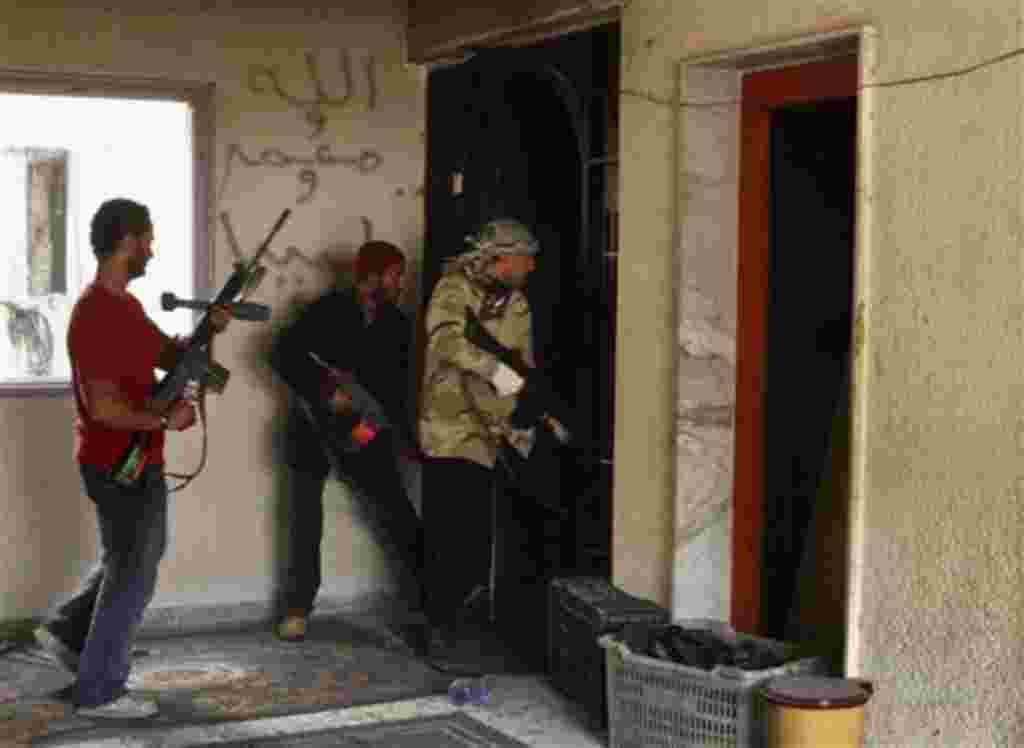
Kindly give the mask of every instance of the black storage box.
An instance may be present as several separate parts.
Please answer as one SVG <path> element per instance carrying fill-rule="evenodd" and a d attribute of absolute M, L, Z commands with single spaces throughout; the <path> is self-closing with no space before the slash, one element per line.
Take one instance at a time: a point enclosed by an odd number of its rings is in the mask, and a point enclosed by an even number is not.
<path fill-rule="evenodd" d="M 570 698 L 583 706 L 595 726 L 607 727 L 605 667 L 605 653 L 598 643 L 600 635 L 619 632 L 628 623 L 669 623 L 670 612 L 650 601 L 630 595 L 614 587 L 605 579 L 593 577 L 554 578 L 549 585 L 548 675 L 552 684 Z"/>

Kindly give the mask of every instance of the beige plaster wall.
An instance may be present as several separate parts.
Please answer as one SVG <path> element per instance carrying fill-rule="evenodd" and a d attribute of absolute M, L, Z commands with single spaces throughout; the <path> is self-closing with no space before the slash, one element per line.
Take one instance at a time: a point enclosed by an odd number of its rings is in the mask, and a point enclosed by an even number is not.
<path fill-rule="evenodd" d="M 869 704 L 868 744 L 898 746 L 1009 746 L 1024 743 L 1024 727 L 1019 710 L 1024 682 L 1022 556 L 1020 371 L 1021 367 L 1021 60 L 1011 54 L 1021 46 L 1020 4 L 1006 1 L 987 4 L 781 1 L 755 6 L 735 0 L 675 2 L 640 0 L 625 7 L 623 19 L 621 307 L 616 492 L 615 577 L 633 591 L 666 593 L 672 548 L 664 530 L 673 524 L 675 461 L 666 418 L 677 398 L 673 347 L 673 287 L 668 277 L 678 255 L 690 198 L 679 174 L 689 146 L 679 111 L 683 64 L 813 37 L 836 29 L 871 25 L 861 98 L 858 263 L 852 482 L 853 540 L 848 672 L 874 679 L 877 693 Z"/>
<path fill-rule="evenodd" d="M 674 171 L 678 121 L 675 109 L 667 103 L 677 95 L 671 62 L 664 61 L 660 70 L 661 86 L 657 91 L 633 90 L 634 81 L 623 78 L 620 108 L 620 228 L 618 268 L 618 303 L 615 464 L 613 495 L 612 569 L 613 583 L 632 593 L 668 605 L 671 599 L 674 539 L 673 506 L 675 491 L 675 390 L 676 352 L 677 200 L 678 176 Z M 636 76 L 624 65 L 622 75 Z"/>
<path fill-rule="evenodd" d="M 404 3 L 387 2 L 335 4 L 328 10 L 264 7 L 238 12 L 243 3 L 178 3 L 173 14 L 164 5 L 124 3 L 133 9 L 122 11 L 0 2 L 0 68 L 149 77 L 215 84 L 215 144 L 210 231 L 213 238 L 213 290 L 225 281 L 237 253 L 251 255 L 284 207 L 294 212 L 271 247 L 267 278 L 253 299 L 274 307 L 271 325 L 237 322 L 217 341 L 215 357 L 233 373 L 225 394 L 209 397 L 209 455 L 204 471 L 190 486 L 172 496 L 171 541 L 153 606 L 266 603 L 280 549 L 276 543 L 279 485 L 271 444 L 285 395 L 261 359 L 274 330 L 301 304 L 334 282 L 328 263 L 346 260 L 367 236 L 392 240 L 407 250 L 415 274 L 421 251 L 425 72 L 404 62 Z M 94 552 L 92 508 L 82 494 L 71 454 L 72 399 L 66 394 L 55 398 L 0 398 L 0 512 L 0 620 L 37 615 L 71 591 Z M 335 482 L 327 493 L 323 595 L 345 601 L 389 587 L 394 573 L 341 487 Z M 346 90 L 342 64 L 347 54 L 353 83 L 349 98 L 327 107 L 324 130 L 318 135 L 302 112 L 252 82 L 256 66 L 273 67 L 288 95 L 308 99 L 314 94 L 303 55 L 314 52 L 327 92 L 342 100 Z M 299 166 L 248 166 L 229 152 L 234 145 L 254 162 L 266 148 L 309 160 L 319 146 L 346 160 L 369 150 L 379 155 L 379 165 L 362 174 L 350 164 L 314 164 L 316 190 Z M 189 471 L 198 463 L 199 431 L 170 436 L 167 458 L 170 470 Z"/>

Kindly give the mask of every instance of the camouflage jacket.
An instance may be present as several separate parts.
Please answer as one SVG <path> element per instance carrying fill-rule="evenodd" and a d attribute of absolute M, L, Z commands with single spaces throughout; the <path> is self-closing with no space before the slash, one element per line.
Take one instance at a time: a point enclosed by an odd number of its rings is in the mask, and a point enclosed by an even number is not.
<path fill-rule="evenodd" d="M 502 344 L 520 351 L 525 361 L 532 363 L 531 320 L 527 298 L 519 291 L 497 295 L 472 279 L 465 270 L 454 270 L 443 275 L 435 287 L 425 314 L 426 345 L 419 425 L 421 447 L 428 456 L 466 459 L 493 468 L 503 438 L 521 450 L 528 450 L 533 434 L 509 427 L 507 420 L 515 405 L 516 395 L 500 397 L 489 380 L 497 368 L 497 358 L 468 342 L 465 337 L 465 307 L 470 307 L 490 333 Z"/>

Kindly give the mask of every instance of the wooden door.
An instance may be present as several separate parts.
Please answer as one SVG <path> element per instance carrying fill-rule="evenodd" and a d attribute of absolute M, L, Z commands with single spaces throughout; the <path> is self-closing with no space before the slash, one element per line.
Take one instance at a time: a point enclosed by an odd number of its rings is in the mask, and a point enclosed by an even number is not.
<path fill-rule="evenodd" d="M 734 519 L 731 594 L 731 623 L 740 631 L 760 634 L 762 599 L 761 578 L 763 537 L 765 528 L 765 370 L 767 330 L 766 313 L 769 305 L 771 245 L 770 139 L 773 112 L 786 107 L 857 96 L 858 65 L 856 56 L 747 74 L 742 87 L 739 227 L 735 462 L 734 469 Z"/>

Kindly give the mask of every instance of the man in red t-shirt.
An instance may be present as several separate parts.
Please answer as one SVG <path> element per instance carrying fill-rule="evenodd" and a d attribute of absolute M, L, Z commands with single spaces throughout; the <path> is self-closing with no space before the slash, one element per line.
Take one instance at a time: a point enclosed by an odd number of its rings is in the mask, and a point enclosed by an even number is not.
<path fill-rule="evenodd" d="M 84 581 L 81 589 L 45 624 L 35 630 L 36 641 L 77 675 L 72 698 L 82 716 L 139 718 L 156 714 L 157 705 L 126 691 L 133 637 L 155 589 L 158 565 L 166 546 L 167 489 L 163 472 L 164 431 L 188 429 L 197 421 L 193 403 L 183 398 L 161 414 L 149 407 L 149 395 L 156 381 L 154 369 L 172 370 L 183 346 L 163 333 L 147 315 L 139 301 L 126 289 L 130 281 L 143 275 L 152 256 L 153 226 L 146 206 L 120 197 L 103 203 L 92 219 L 90 238 L 98 263 L 95 279 L 83 292 L 72 310 L 67 338 L 76 406 L 76 453 L 86 492 L 96 507 L 100 537 L 100 560 Z M 134 434 L 142 432 L 147 438 L 144 466 L 136 486 L 128 487 L 109 478 L 110 470 L 125 452 Z M 218 333 L 227 326 L 231 314 L 221 306 L 211 310 L 210 323 Z"/>

